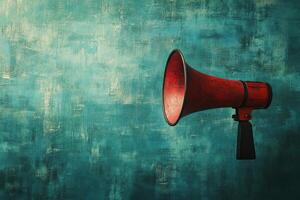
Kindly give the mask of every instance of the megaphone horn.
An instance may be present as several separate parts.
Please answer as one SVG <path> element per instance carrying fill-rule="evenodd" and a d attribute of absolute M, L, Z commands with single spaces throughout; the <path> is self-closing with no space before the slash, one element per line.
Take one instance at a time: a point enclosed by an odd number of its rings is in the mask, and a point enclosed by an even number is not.
<path fill-rule="evenodd" d="M 256 159 L 251 122 L 248 121 L 251 119 L 251 112 L 255 109 L 260 109 L 267 108 L 270 104 L 272 100 L 272 90 L 270 84 L 263 82 L 259 82 L 235 80 L 229 80 L 208 75 L 195 70 L 186 63 L 181 51 L 176 49 L 172 51 L 167 61 L 164 75 L 163 88 L 163 110 L 164 116 L 168 124 L 172 126 L 176 125 L 181 118 L 192 113 L 208 109 L 227 107 L 231 107 L 235 109 L 236 113 L 232 116 L 234 120 L 239 121 L 236 158 L 239 159 Z"/>

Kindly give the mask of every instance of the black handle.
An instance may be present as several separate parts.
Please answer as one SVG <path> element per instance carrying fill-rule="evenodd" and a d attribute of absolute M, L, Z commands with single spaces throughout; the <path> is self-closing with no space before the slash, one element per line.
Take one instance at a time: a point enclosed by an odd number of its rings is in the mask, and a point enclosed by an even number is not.
<path fill-rule="evenodd" d="M 252 126 L 250 122 L 248 121 L 239 121 L 238 129 L 237 146 L 236 159 L 241 160 L 247 160 L 254 159 L 256 158 L 254 142 L 253 137 Z"/>

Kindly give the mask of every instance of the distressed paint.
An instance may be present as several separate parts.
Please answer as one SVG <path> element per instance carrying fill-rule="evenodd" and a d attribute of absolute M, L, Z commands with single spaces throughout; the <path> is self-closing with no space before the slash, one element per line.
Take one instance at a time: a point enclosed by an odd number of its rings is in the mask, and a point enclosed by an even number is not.
<path fill-rule="evenodd" d="M 298 1 L 266 0 L 209 1 L 205 0 L 138 1 L 86 0 L 0 0 L 0 199 L 294 199 L 299 199 L 300 137 L 299 109 L 300 89 L 300 29 L 300 5 Z M 237 124 L 231 119 L 232 109 L 210 110 L 195 114 L 182 120 L 176 127 L 169 127 L 163 119 L 161 101 L 162 76 L 167 56 L 173 48 L 181 48 L 192 67 L 205 73 L 232 79 L 267 81 L 273 86 L 274 96 L 272 106 L 267 110 L 254 112 L 254 127 L 256 149 L 258 157 L 256 161 L 235 161 L 235 155 Z"/>

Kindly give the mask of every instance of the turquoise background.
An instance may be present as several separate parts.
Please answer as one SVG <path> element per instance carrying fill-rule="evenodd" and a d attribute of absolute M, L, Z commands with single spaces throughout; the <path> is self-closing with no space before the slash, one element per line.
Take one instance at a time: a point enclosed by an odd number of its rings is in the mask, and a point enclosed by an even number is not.
<path fill-rule="evenodd" d="M 213 0 L 174 0 L 124 1 L 102 0 L 0 0 L 0 199 L 181 199 L 300 199 L 300 125 L 299 121 L 300 115 L 300 5 L 299 1 L 269 0 Z M 270 109 L 253 112 L 253 125 L 257 157 L 256 161 L 236 161 L 235 156 L 237 125 L 230 117 L 235 111 L 229 108 L 203 111 L 182 119 L 177 126 L 171 127 L 164 121 L 161 105 L 161 90 L 164 67 L 168 55 L 173 48 L 181 48 L 188 63 L 196 69 L 208 74 L 230 79 L 265 81 L 272 84 L 274 95 Z"/>

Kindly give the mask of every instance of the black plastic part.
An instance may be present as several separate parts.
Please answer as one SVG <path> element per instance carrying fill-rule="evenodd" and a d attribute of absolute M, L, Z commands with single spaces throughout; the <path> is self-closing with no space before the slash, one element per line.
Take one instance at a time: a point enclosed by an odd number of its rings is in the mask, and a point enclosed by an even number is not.
<path fill-rule="evenodd" d="M 253 137 L 252 126 L 250 122 L 248 121 L 239 121 L 238 129 L 237 146 L 236 159 L 239 160 L 247 160 L 256 159 L 255 149 Z"/>

